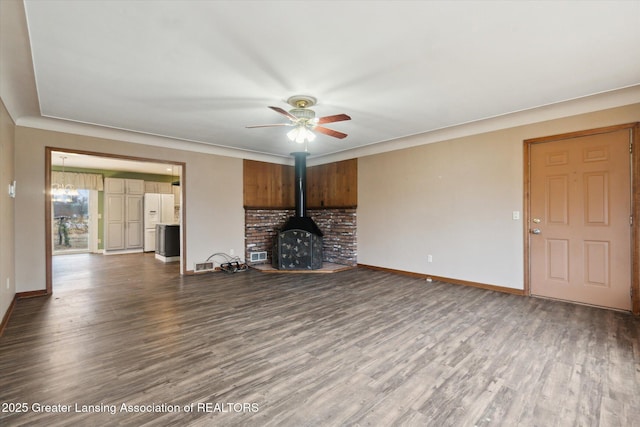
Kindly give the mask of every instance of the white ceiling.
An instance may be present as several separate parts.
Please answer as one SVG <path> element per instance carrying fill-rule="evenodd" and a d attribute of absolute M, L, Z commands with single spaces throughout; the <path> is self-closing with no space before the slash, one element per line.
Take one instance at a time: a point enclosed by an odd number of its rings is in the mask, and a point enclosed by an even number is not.
<path fill-rule="evenodd" d="M 266 108 L 271 105 L 289 109 L 285 99 L 296 94 L 309 94 L 319 99 L 314 109 L 319 116 L 347 113 L 353 120 L 326 125 L 349 135 L 344 141 L 321 135 L 308 148 L 315 157 L 471 122 L 640 84 L 640 1 L 235 1 L 125 1 L 25 0 L 25 9 L 41 116 L 286 157 L 299 148 L 285 138 L 286 127 L 247 129 L 247 125 L 288 122 L 286 118 Z"/>

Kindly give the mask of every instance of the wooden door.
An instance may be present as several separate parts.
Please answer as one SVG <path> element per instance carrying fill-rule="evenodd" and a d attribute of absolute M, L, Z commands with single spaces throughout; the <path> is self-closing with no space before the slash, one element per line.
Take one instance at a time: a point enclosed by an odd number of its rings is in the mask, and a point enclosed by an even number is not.
<path fill-rule="evenodd" d="M 541 296 L 624 310 L 631 310 L 631 174 L 630 149 L 631 133 L 629 128 L 610 132 L 531 144 L 530 156 L 529 266 L 531 294 Z"/>

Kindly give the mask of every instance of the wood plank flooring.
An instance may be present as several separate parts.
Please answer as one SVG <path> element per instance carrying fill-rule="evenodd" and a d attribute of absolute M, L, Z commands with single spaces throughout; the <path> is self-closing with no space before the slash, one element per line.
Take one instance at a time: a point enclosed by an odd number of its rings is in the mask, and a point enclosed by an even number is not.
<path fill-rule="evenodd" d="M 253 270 L 235 274 L 217 273 L 180 277 L 176 264 L 163 264 L 148 253 L 116 256 L 72 255 L 54 257 L 54 296 L 19 300 L 0 343 L 0 425 L 66 425 L 321 426 L 355 425 L 362 426 L 640 426 L 640 320 L 624 313 L 506 294 L 362 269 L 320 275 L 266 274 Z M 17 413 L 15 405 L 24 403 L 27 413 Z M 51 412 L 67 408 L 69 413 Z"/>

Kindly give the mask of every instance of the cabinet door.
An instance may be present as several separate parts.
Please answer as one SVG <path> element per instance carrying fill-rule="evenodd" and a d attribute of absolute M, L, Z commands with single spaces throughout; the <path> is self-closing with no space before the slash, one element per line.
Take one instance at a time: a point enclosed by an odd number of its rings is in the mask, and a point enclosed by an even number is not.
<path fill-rule="evenodd" d="M 157 193 L 157 187 L 156 182 L 150 181 L 144 181 L 144 192 L 147 193 Z"/>
<path fill-rule="evenodd" d="M 124 194 L 125 192 L 125 180 L 120 178 L 105 178 L 104 183 L 104 189 L 105 193 L 109 193 Z"/>
<path fill-rule="evenodd" d="M 143 232 L 142 223 L 128 223 L 126 230 L 127 249 L 134 249 L 143 248 Z"/>
<path fill-rule="evenodd" d="M 131 179 L 127 179 L 126 182 L 126 193 L 129 194 L 133 194 L 140 195 L 144 194 L 145 188 L 145 184 L 144 180 Z"/>
<path fill-rule="evenodd" d="M 108 251 L 111 250 L 121 250 L 125 248 L 125 244 L 124 240 L 125 234 L 124 227 L 124 223 L 111 223 L 109 224 L 105 224 L 105 244 L 104 249 Z"/>
<path fill-rule="evenodd" d="M 126 195 L 126 248 L 130 249 L 143 248 L 143 197 L 138 195 Z"/>
<path fill-rule="evenodd" d="M 158 193 L 165 194 L 172 194 L 172 184 L 168 182 L 159 182 L 158 181 L 157 186 Z"/>
<path fill-rule="evenodd" d="M 125 248 L 125 224 L 124 220 L 125 212 L 125 202 L 124 195 L 120 194 L 105 194 L 105 208 L 104 237 L 105 241 L 104 244 L 105 250 L 120 250 Z"/>

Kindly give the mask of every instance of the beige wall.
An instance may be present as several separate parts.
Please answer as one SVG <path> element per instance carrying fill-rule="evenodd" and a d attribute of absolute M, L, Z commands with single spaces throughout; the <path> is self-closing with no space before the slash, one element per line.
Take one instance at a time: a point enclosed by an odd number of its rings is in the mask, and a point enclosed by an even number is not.
<path fill-rule="evenodd" d="M 148 158 L 156 160 L 166 160 L 185 163 L 186 177 L 183 184 L 186 195 L 186 270 L 193 270 L 194 263 L 204 261 L 212 254 L 218 252 L 228 253 L 232 248 L 238 256 L 244 254 L 244 214 L 242 202 L 242 160 L 227 157 L 125 142 L 17 126 L 15 141 L 15 171 L 18 193 L 15 203 L 15 223 L 16 237 L 15 248 L 16 290 L 22 292 L 45 289 L 45 198 L 44 194 L 45 170 L 45 146 Z"/>
<path fill-rule="evenodd" d="M 512 220 L 513 211 L 523 212 L 523 140 L 531 138 L 618 124 L 640 121 L 640 103 L 628 106 L 476 135 L 360 158 L 358 165 L 358 263 L 518 289 L 524 286 L 523 255 L 523 220 Z M 426 262 L 431 253 L 433 262 Z"/>
<path fill-rule="evenodd" d="M 8 186 L 14 179 L 14 138 L 15 126 L 4 105 L 0 101 L 0 321 L 2 320 L 16 293 L 14 261 L 14 199 L 10 198 L 8 192 Z"/>
<path fill-rule="evenodd" d="M 523 139 L 640 120 L 640 103 L 628 106 L 418 146 L 359 158 L 358 263 L 519 289 L 523 289 L 523 221 L 511 219 L 513 210 L 523 214 Z M 45 289 L 44 170 L 46 146 L 175 161 L 186 163 L 186 193 L 187 269 L 216 252 L 244 254 L 244 213 L 242 203 L 242 160 L 233 158 L 17 126 L 15 130 L 15 157 L 15 178 L 18 183 L 18 196 L 14 202 L 2 194 L 3 210 L 15 203 L 15 281 L 17 293 Z M 4 243 L 4 233 L 14 233 L 9 221 L 2 223 L 3 252 L 13 245 Z M 13 131 L 13 126 L 3 126 L 3 150 Z M 2 158 L 3 182 L 11 164 Z M 9 265 L 6 275 L 12 276 L 10 259 L 2 255 L 3 265 Z M 429 254 L 434 258 L 432 263 L 426 262 Z M 3 295 L 2 305 L 8 304 Z"/>

